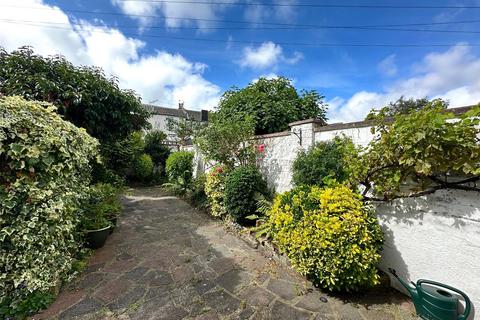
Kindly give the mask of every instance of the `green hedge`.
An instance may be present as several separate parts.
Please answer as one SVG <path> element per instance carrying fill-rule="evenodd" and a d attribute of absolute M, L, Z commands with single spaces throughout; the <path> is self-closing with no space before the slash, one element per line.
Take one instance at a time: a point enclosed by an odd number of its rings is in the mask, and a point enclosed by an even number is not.
<path fill-rule="evenodd" d="M 154 130 L 148 132 L 145 136 L 145 153 L 149 154 L 154 162 L 155 166 L 160 166 L 164 171 L 166 160 L 170 154 L 170 150 L 167 145 L 164 144 L 167 137 L 165 133 L 159 130 Z"/>
<path fill-rule="evenodd" d="M 55 286 L 68 274 L 79 246 L 77 234 L 79 221 L 78 204 L 84 198 L 91 175 L 90 161 L 97 156 L 98 141 L 81 129 L 61 119 L 51 104 L 25 100 L 18 97 L 2 97 L 0 101 L 0 318 L 28 313 L 33 306 L 40 305 L 41 296 Z"/>
<path fill-rule="evenodd" d="M 171 154 L 168 158 L 166 162 L 166 173 L 168 178 L 171 183 L 176 183 L 182 180 L 182 184 L 188 185 L 192 182 L 193 166 L 193 162 L 194 154 L 191 152 L 183 151 L 179 151 Z"/>
<path fill-rule="evenodd" d="M 342 137 L 337 137 L 330 141 L 319 142 L 307 151 L 300 151 L 294 161 L 292 168 L 292 180 L 295 186 L 306 185 L 310 185 L 324 186 L 329 181 L 334 180 L 338 182 L 342 182 L 348 179 L 350 174 L 348 161 L 351 161 L 351 157 L 356 151 L 353 143 L 350 138 Z"/>
<path fill-rule="evenodd" d="M 154 164 L 150 155 L 143 153 L 145 154 L 142 154 L 136 159 L 134 164 L 135 176 L 139 179 L 143 181 L 147 181 L 152 175 L 154 167 Z"/>

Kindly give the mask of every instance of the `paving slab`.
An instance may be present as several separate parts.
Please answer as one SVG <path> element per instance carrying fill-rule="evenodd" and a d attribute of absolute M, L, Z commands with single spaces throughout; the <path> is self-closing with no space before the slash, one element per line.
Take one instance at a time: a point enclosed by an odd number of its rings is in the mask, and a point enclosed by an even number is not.
<path fill-rule="evenodd" d="M 36 315 L 33 319 L 125 320 L 146 319 L 230 320 L 237 319 L 311 320 L 352 319 L 381 319 L 410 320 L 415 319 L 412 305 L 408 298 L 391 290 L 370 291 L 364 296 L 350 297 L 332 296 L 313 288 L 309 282 L 286 265 L 271 258 L 264 251 L 248 245 L 234 234 L 228 232 L 223 224 L 196 210 L 180 199 L 168 195 L 158 188 L 138 188 L 130 190 L 122 200 L 124 206 L 118 225 L 103 248 L 97 250 L 90 260 L 86 271 L 72 283 L 63 288 L 55 303 L 46 310 Z M 320 298 L 328 298 L 324 303 Z"/>

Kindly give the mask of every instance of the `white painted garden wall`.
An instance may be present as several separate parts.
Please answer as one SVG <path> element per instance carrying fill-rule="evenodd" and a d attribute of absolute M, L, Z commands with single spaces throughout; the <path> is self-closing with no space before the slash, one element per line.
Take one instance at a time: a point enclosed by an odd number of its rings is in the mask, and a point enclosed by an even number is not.
<path fill-rule="evenodd" d="M 385 233 L 385 243 L 380 266 L 385 271 L 390 267 L 396 269 L 401 277 L 414 281 L 424 278 L 442 282 L 465 291 L 480 311 L 480 197 L 479 193 L 453 190 L 445 190 L 421 198 L 397 200 L 391 203 L 376 203 L 378 217 Z M 299 150 L 307 149 L 317 142 L 330 140 L 337 135 L 346 135 L 359 145 L 367 145 L 373 137 L 368 123 L 363 122 L 320 127 L 319 123 L 305 121 L 292 124 L 290 132 L 285 132 L 257 137 L 257 143 L 265 143 L 265 155 L 261 163 L 261 169 L 270 186 L 274 187 L 278 193 L 291 189 L 291 170 L 292 164 Z M 391 283 L 399 290 L 403 290 L 394 279 Z M 302 131 L 302 145 L 298 136 Z"/>

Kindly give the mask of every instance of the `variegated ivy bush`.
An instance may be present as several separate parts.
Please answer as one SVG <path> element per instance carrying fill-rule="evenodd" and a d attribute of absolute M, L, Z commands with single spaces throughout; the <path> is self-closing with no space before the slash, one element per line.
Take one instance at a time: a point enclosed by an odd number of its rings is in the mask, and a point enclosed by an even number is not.
<path fill-rule="evenodd" d="M 50 289 L 58 284 L 71 268 L 74 255 L 79 247 L 77 236 L 79 217 L 78 204 L 84 195 L 90 180 L 90 160 L 97 155 L 98 142 L 81 129 L 62 119 L 51 104 L 33 101 L 27 101 L 19 97 L 1 97 L 0 102 L 0 318 L 16 315 L 25 311 L 26 300 Z"/>
<path fill-rule="evenodd" d="M 295 188 L 276 197 L 272 207 L 267 213 L 272 239 L 282 252 L 286 253 L 292 264 L 301 274 L 309 276 L 317 286 L 333 291 L 353 291 L 377 284 L 379 280 L 376 265 L 380 258 L 380 252 L 383 236 L 377 219 L 370 208 L 361 201 L 361 196 L 345 186 L 340 185 L 323 189 L 317 186 L 310 187 L 304 186 Z"/>

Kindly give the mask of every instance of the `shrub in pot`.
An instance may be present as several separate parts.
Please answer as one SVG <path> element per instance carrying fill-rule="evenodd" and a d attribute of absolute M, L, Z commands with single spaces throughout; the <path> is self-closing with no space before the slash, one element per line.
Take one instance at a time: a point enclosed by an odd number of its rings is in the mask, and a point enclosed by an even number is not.
<path fill-rule="evenodd" d="M 104 245 L 107 238 L 110 233 L 110 231 L 112 224 L 105 216 L 92 214 L 94 215 L 87 215 L 83 223 L 83 227 L 85 232 L 86 242 L 87 247 L 92 249 L 96 249 L 100 248 Z"/>
<path fill-rule="evenodd" d="M 87 245 L 91 248 L 98 248 L 102 246 L 106 240 L 106 236 L 112 231 L 116 224 L 118 215 L 121 209 L 121 206 L 117 198 L 118 189 L 109 184 L 99 183 L 89 187 L 89 194 L 86 200 L 84 216 L 83 215 L 82 227 L 86 234 Z"/>

